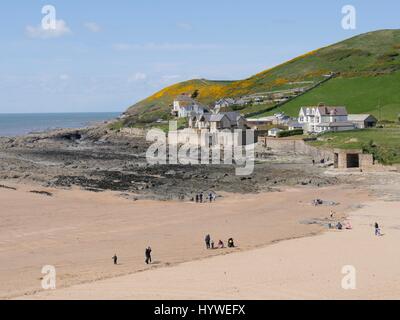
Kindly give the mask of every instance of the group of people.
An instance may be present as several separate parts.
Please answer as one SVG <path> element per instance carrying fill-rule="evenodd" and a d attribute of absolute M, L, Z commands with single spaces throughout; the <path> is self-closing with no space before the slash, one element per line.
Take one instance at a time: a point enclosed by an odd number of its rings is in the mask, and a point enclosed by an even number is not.
<path fill-rule="evenodd" d="M 345 229 L 348 230 L 352 230 L 352 226 L 350 222 L 348 221 L 347 221 L 343 223 L 339 221 L 335 226 L 330 223 L 329 226 L 330 229 L 334 228 L 341 231 L 341 230 Z M 379 225 L 377 221 L 374 225 L 375 232 L 375 236 L 381 236 L 383 235 L 381 231 L 380 225 Z M 330 218 L 334 218 L 335 217 L 335 213 L 332 211 L 331 210 Z"/>
<path fill-rule="evenodd" d="M 225 245 L 223 241 L 221 240 L 218 241 L 218 244 L 219 245 L 215 246 L 215 242 L 212 240 L 210 235 L 206 235 L 205 240 L 207 249 L 224 249 Z M 147 265 L 152 263 L 152 249 L 150 246 L 145 249 L 145 262 Z M 229 238 L 227 243 L 227 247 L 230 248 L 235 248 L 235 246 L 233 238 Z M 112 258 L 114 265 L 118 265 L 118 257 L 116 253 Z"/>
<path fill-rule="evenodd" d="M 218 241 L 218 245 L 216 246 L 215 247 L 215 242 L 212 240 L 210 235 L 208 233 L 205 238 L 206 247 L 208 250 L 213 249 L 224 249 L 225 247 L 225 245 L 223 241 L 221 240 Z M 227 243 L 227 247 L 230 248 L 234 248 L 235 246 L 233 238 L 230 238 Z"/>
<path fill-rule="evenodd" d="M 340 220 L 336 225 L 329 223 L 329 228 L 332 229 L 342 230 L 344 229 L 348 230 L 352 230 L 352 226 L 350 222 L 351 221 L 346 221 L 342 223 Z M 332 210 L 330 213 L 330 219 L 335 219 L 336 215 L 336 213 Z"/>
<path fill-rule="evenodd" d="M 351 223 L 348 221 L 347 221 L 343 223 L 339 221 L 336 225 L 329 224 L 330 229 L 336 229 L 340 231 L 344 229 L 347 230 L 351 230 L 353 229 Z"/>
<path fill-rule="evenodd" d="M 219 239 L 217 246 L 215 246 L 215 242 L 214 242 L 209 234 L 205 236 L 205 242 L 207 250 L 214 249 L 224 249 L 225 245 L 223 241 Z M 151 264 L 152 262 L 152 249 L 150 246 L 145 249 L 145 263 L 147 264 Z M 341 222 L 337 222 L 339 223 L 334 227 L 338 230 L 343 230 L 343 228 L 350 229 L 352 229 L 351 224 L 349 223 L 345 225 L 344 226 Z M 382 236 L 381 229 L 378 223 L 376 222 L 374 226 L 375 228 L 375 236 Z M 229 238 L 227 243 L 227 247 L 230 248 L 235 248 L 234 238 Z M 114 265 L 118 265 L 118 257 L 116 253 L 112 258 Z M 330 217 L 333 218 L 335 214 L 332 211 Z M 330 223 L 330 227 L 332 226 Z"/>
<path fill-rule="evenodd" d="M 196 194 L 196 196 L 192 199 L 197 203 L 203 203 L 207 202 L 207 201 L 211 203 L 216 201 L 216 197 L 213 193 L 209 193 L 208 196 L 203 193 L 198 193 L 200 194 Z"/>
<path fill-rule="evenodd" d="M 145 249 L 145 263 L 147 264 L 151 264 L 152 262 L 152 254 L 151 256 L 152 250 L 150 246 L 149 247 Z M 114 256 L 112 258 L 114 265 L 118 265 L 118 258 L 117 254 L 114 254 Z"/>

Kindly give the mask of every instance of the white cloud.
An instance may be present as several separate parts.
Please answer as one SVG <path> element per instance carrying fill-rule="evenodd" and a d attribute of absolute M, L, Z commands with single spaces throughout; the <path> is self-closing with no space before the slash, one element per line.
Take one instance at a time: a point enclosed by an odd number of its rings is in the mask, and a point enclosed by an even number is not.
<path fill-rule="evenodd" d="M 147 75 L 144 73 L 138 72 L 136 73 L 130 77 L 128 78 L 128 82 L 134 82 L 143 81 L 147 79 Z"/>
<path fill-rule="evenodd" d="M 97 33 L 101 31 L 101 28 L 97 23 L 93 22 L 87 22 L 84 24 L 85 28 L 94 33 Z"/>
<path fill-rule="evenodd" d="M 177 27 L 180 29 L 187 31 L 189 31 L 193 30 L 193 26 L 189 23 L 185 22 L 179 22 L 178 24 L 177 22 Z"/>
<path fill-rule="evenodd" d="M 160 44 L 154 43 L 140 44 L 120 43 L 113 45 L 113 49 L 117 51 L 139 51 L 137 50 L 146 51 L 171 51 L 204 50 L 208 50 L 219 49 L 223 47 L 221 45 L 213 44 L 204 44 L 182 43 L 164 43 Z"/>
<path fill-rule="evenodd" d="M 56 23 L 55 29 L 44 29 L 41 25 L 36 27 L 32 26 L 27 26 L 26 28 L 26 32 L 29 37 L 34 38 L 46 39 L 53 38 L 58 38 L 71 33 L 71 31 L 64 20 L 57 20 Z"/>

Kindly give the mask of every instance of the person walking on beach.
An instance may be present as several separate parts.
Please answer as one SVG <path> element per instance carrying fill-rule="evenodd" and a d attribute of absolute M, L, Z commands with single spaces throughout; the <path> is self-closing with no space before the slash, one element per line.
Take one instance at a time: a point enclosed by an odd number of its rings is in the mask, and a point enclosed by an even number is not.
<path fill-rule="evenodd" d="M 115 265 L 119 264 L 118 263 L 118 258 L 116 254 L 112 257 L 114 264 Z"/>
<path fill-rule="evenodd" d="M 152 259 L 151 255 L 152 251 L 151 247 L 148 247 L 145 252 L 146 261 L 145 259 L 146 264 L 151 264 L 152 260 Z"/>
<path fill-rule="evenodd" d="M 199 196 L 197 193 L 195 199 L 196 199 L 196 203 L 199 203 Z"/>
<path fill-rule="evenodd" d="M 209 202 L 212 203 L 213 199 L 213 195 L 211 192 L 209 195 Z"/>
<path fill-rule="evenodd" d="M 379 224 L 376 222 L 375 225 L 375 236 L 381 236 L 381 232 Z"/>
<path fill-rule="evenodd" d="M 205 239 L 206 247 L 207 249 L 211 249 L 211 237 L 208 233 L 208 235 L 206 235 Z"/>
<path fill-rule="evenodd" d="M 203 200 L 204 196 L 202 192 L 200 195 L 200 203 L 203 203 Z"/>

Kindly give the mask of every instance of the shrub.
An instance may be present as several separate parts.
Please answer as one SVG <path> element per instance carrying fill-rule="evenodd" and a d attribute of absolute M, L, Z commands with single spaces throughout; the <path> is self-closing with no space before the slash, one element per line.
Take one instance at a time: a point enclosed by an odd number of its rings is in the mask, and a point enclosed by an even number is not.
<path fill-rule="evenodd" d="M 297 129 L 295 130 L 288 130 L 279 132 L 277 136 L 280 138 L 292 136 L 303 135 L 304 132 L 303 129 Z"/>
<path fill-rule="evenodd" d="M 118 131 L 122 129 L 124 127 L 124 123 L 120 120 L 119 120 L 117 121 L 116 121 L 112 123 L 108 126 L 110 130 L 114 131 Z"/>
<path fill-rule="evenodd" d="M 395 159 L 397 155 L 396 151 L 388 148 L 384 148 L 378 145 L 371 140 L 368 143 L 363 145 L 363 152 L 366 153 L 372 154 L 374 159 L 375 160 L 382 164 L 387 165 L 393 164 Z"/>

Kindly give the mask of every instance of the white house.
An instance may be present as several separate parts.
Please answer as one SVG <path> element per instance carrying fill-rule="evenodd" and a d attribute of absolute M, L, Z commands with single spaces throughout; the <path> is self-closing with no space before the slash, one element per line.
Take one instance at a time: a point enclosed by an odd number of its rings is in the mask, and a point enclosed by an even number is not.
<path fill-rule="evenodd" d="M 304 130 L 309 133 L 320 133 L 330 131 L 342 131 L 351 130 L 355 129 L 355 125 L 352 122 L 348 121 L 348 115 L 346 107 L 339 107 L 327 106 L 320 104 L 319 106 L 303 107 L 300 110 L 298 121 L 300 124 L 304 125 Z"/>
<path fill-rule="evenodd" d="M 182 94 L 174 99 L 173 106 L 172 114 L 178 117 L 179 118 L 186 118 L 193 115 L 198 114 L 203 114 L 206 112 L 206 108 L 190 97 L 190 96 Z"/>
<path fill-rule="evenodd" d="M 221 99 L 215 102 L 215 108 L 219 109 L 224 108 L 230 107 L 231 106 L 235 104 L 235 100 L 231 98 L 224 98 L 226 99 Z"/>

